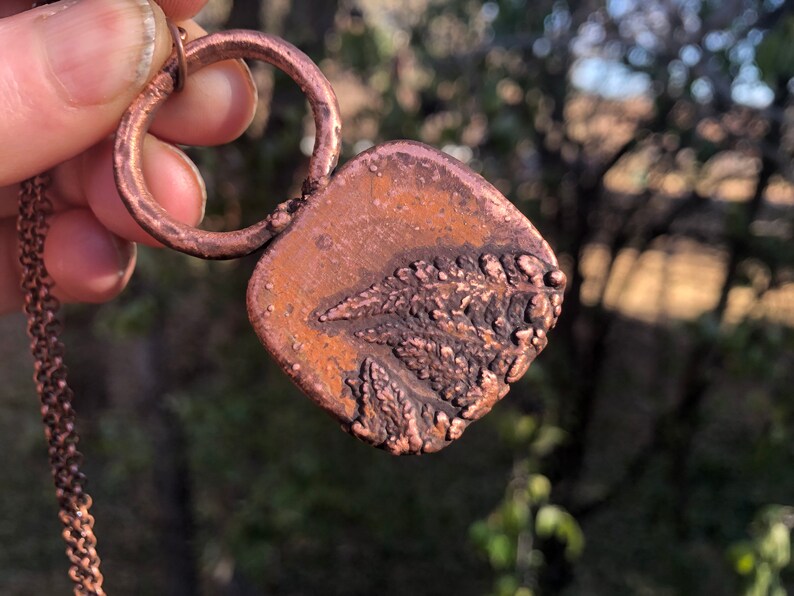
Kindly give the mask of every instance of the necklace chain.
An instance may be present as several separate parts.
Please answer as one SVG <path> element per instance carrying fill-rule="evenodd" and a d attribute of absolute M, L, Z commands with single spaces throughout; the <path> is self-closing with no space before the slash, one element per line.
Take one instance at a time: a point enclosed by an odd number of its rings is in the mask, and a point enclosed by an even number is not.
<path fill-rule="evenodd" d="M 93 528 L 94 518 L 89 512 L 93 500 L 84 490 L 86 478 L 79 468 L 83 458 L 77 448 L 79 438 L 75 426 L 75 413 L 72 405 L 73 393 L 67 382 L 67 369 L 64 363 L 64 347 L 59 337 L 61 325 L 57 316 L 59 301 L 52 293 L 53 282 L 44 266 L 43 253 L 48 224 L 47 218 L 52 211 L 52 204 L 45 194 L 50 181 L 46 173 L 22 182 L 19 199 L 18 233 L 20 246 L 20 260 L 23 272 L 22 288 L 25 293 L 25 310 L 28 320 L 28 334 L 31 340 L 31 349 L 35 362 L 34 376 L 40 400 L 50 463 L 60 510 L 59 517 L 64 527 L 62 535 L 66 543 L 66 553 L 71 563 L 68 576 L 74 582 L 74 595 L 105 595 Z"/>

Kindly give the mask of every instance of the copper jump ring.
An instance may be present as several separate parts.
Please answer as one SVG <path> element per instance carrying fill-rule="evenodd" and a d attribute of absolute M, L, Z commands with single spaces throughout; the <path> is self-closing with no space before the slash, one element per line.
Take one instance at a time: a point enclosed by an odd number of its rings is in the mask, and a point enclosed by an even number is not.
<path fill-rule="evenodd" d="M 176 221 L 155 201 L 147 187 L 142 173 L 142 155 L 144 138 L 158 108 L 175 89 L 179 65 L 178 56 L 173 56 L 124 114 L 116 134 L 114 152 L 114 172 L 119 193 L 128 210 L 141 227 L 163 244 L 190 255 L 212 259 L 226 259 L 244 256 L 258 249 L 274 236 L 274 222 L 272 217 L 244 229 L 228 232 L 204 231 Z M 304 196 L 327 185 L 330 175 L 338 160 L 341 141 L 341 120 L 337 100 L 330 84 L 314 62 L 294 46 L 279 38 L 252 31 L 232 30 L 199 38 L 185 45 L 186 71 L 189 75 L 208 65 L 222 60 L 248 58 L 267 62 L 282 70 L 298 84 L 309 100 L 316 127 L 316 135 L 307 178 L 304 184 Z"/>
<path fill-rule="evenodd" d="M 174 91 L 179 92 L 183 90 L 188 73 L 187 70 L 187 63 L 184 44 L 187 40 L 187 33 L 185 29 L 178 26 L 169 19 L 167 22 L 170 33 L 172 37 L 175 54 L 177 60 L 178 68 L 176 74 Z"/>

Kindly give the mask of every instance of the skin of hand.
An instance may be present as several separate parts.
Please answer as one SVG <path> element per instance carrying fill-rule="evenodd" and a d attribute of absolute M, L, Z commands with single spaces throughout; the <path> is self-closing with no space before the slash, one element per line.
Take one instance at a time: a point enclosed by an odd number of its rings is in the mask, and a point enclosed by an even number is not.
<path fill-rule="evenodd" d="M 52 172 L 51 196 L 54 207 L 44 251 L 45 264 L 55 283 L 55 294 L 64 301 L 99 302 L 108 300 L 120 293 L 133 273 L 136 243 L 160 246 L 133 221 L 118 196 L 112 172 L 112 135 L 124 111 L 172 53 L 172 43 L 165 16 L 187 30 L 190 40 L 206 33 L 190 19 L 208 0 L 63 0 L 30 10 L 31 0 L 4 0 L 0 4 L 0 314 L 19 310 L 24 299 L 18 285 L 21 275 L 15 226 L 20 181 L 43 171 Z M 194 226 L 202 219 L 206 194 L 199 171 L 176 145 L 220 145 L 238 137 L 251 121 L 256 103 L 256 92 L 249 71 L 241 61 L 225 61 L 210 66 L 189 77 L 182 92 L 171 97 L 158 113 L 144 144 L 143 172 L 154 198 L 177 220 Z"/>

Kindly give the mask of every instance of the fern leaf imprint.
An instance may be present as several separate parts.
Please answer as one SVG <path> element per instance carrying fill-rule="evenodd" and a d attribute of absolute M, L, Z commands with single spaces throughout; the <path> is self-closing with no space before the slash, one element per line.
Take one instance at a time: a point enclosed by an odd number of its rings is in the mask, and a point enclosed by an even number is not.
<path fill-rule="evenodd" d="M 359 438 L 398 454 L 436 451 L 460 435 L 470 422 L 479 418 L 509 391 L 509 384 L 519 379 L 547 342 L 547 334 L 560 315 L 565 279 L 563 272 L 530 254 L 500 253 L 495 250 L 476 255 L 463 254 L 416 261 L 362 291 L 349 295 L 318 316 L 320 324 L 342 328 L 367 344 L 387 347 L 393 361 L 387 364 L 365 357 L 360 370 L 346 380 L 358 404 L 358 416 L 350 428 Z"/>

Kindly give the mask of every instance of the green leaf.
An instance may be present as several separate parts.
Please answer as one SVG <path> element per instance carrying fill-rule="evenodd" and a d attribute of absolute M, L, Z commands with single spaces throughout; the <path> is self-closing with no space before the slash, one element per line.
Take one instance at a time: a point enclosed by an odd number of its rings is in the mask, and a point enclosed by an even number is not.
<path fill-rule="evenodd" d="M 731 560 L 736 572 L 741 575 L 746 576 L 753 572 L 756 566 L 757 561 L 753 546 L 753 544 L 747 541 L 736 543 L 730 548 L 728 555 Z"/>
<path fill-rule="evenodd" d="M 564 430 L 554 426 L 543 426 L 538 433 L 537 437 L 532 444 L 531 449 L 534 454 L 539 457 L 543 457 L 549 454 L 566 440 L 567 436 Z"/>
<path fill-rule="evenodd" d="M 488 543 L 487 550 L 490 561 L 492 566 L 497 569 L 506 569 L 511 566 L 515 557 L 514 546 L 509 537 L 504 534 L 498 534 L 491 537 Z"/>
<path fill-rule="evenodd" d="M 558 529 L 557 536 L 566 543 L 565 555 L 569 560 L 573 560 L 579 557 L 584 549 L 585 541 L 584 535 L 579 525 L 573 516 L 565 511 Z"/>
<path fill-rule="evenodd" d="M 522 530 L 527 527 L 530 515 L 530 509 L 528 500 L 526 498 L 526 493 L 522 494 L 514 494 L 513 498 L 503 504 L 502 511 L 503 528 L 513 534 L 517 534 Z"/>
<path fill-rule="evenodd" d="M 551 483 L 546 476 L 539 474 L 532 474 L 529 478 L 527 486 L 531 502 L 537 504 L 547 501 L 550 495 L 551 489 Z"/>
<path fill-rule="evenodd" d="M 544 538 L 554 537 L 566 545 L 565 553 L 569 561 L 580 556 L 585 544 L 584 534 L 573 516 L 563 509 L 555 505 L 544 505 L 538 510 L 535 521 L 535 528 L 538 536 Z"/>
<path fill-rule="evenodd" d="M 553 536 L 556 532 L 563 515 L 563 511 L 557 505 L 543 505 L 537 512 L 535 520 L 535 531 L 539 537 L 546 538 Z"/>
<path fill-rule="evenodd" d="M 484 520 L 478 520 L 471 525 L 469 531 L 470 538 L 474 544 L 480 548 L 485 549 L 489 539 L 492 534 L 492 531 L 488 525 Z"/>
<path fill-rule="evenodd" d="M 788 565 L 790 561 L 790 538 L 788 526 L 781 522 L 777 522 L 771 526 L 765 536 L 763 536 L 759 543 L 759 553 L 764 560 L 768 561 L 773 569 L 782 569 Z"/>
<path fill-rule="evenodd" d="M 496 580 L 495 589 L 496 596 L 515 596 L 520 587 L 517 579 L 512 575 L 502 575 Z"/>
<path fill-rule="evenodd" d="M 530 439 L 537 429 L 537 422 L 533 416 L 525 415 L 520 417 L 515 421 L 514 430 L 514 439 L 516 443 L 524 443 L 530 440 Z"/>

